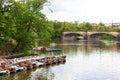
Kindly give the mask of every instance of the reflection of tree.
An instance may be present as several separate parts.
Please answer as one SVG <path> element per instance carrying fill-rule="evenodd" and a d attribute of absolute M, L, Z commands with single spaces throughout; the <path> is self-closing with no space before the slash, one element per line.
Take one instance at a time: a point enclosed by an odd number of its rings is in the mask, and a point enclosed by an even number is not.
<path fill-rule="evenodd" d="M 46 68 L 41 68 L 37 69 L 33 72 L 31 74 L 31 80 L 53 80 L 54 78 L 54 72 L 53 74 L 50 68 L 51 67 L 44 67 Z"/>
<path fill-rule="evenodd" d="M 116 46 L 117 47 L 117 51 L 120 51 L 120 43 L 117 43 Z"/>
<path fill-rule="evenodd" d="M 51 67 L 43 67 L 45 68 L 40 68 L 33 70 L 35 71 L 31 70 L 33 71 L 29 70 L 25 72 L 19 72 L 15 74 L 11 74 L 10 76 L 0 76 L 0 80 L 54 80 L 54 72 L 53 74 L 50 68 Z"/>
<path fill-rule="evenodd" d="M 65 54 L 68 54 L 69 52 L 69 54 L 76 53 L 77 53 L 77 47 L 79 46 L 74 45 L 70 44 L 72 45 L 66 45 L 62 46 L 62 50 L 63 49 Z M 72 54 L 74 55 L 76 54 Z"/>
<path fill-rule="evenodd" d="M 18 79 L 15 80 L 22 80 L 20 79 L 24 80 L 28 80 L 30 77 L 30 75 L 31 71 L 29 69 L 29 71 L 17 73 L 16 76 L 17 74 Z M 15 78 L 15 77 L 14 76 L 14 78 Z"/>
<path fill-rule="evenodd" d="M 15 74 L 10 74 L 10 76 L 0 76 L 0 80 L 27 80 L 31 77 L 30 76 L 31 71 L 27 71 L 25 72 L 19 72 Z"/>
<path fill-rule="evenodd" d="M 97 50 L 97 49 L 101 51 L 103 50 L 110 51 L 114 51 L 119 50 L 120 44 L 114 44 L 114 42 L 105 41 L 107 42 L 101 41 L 79 41 L 81 42 L 69 43 L 70 42 L 66 43 L 68 44 L 64 43 L 62 44 L 67 44 L 65 45 L 63 45 L 62 48 L 63 48 L 65 53 L 77 53 L 77 49 L 78 49 L 85 54 L 89 55 L 87 54 L 92 53 L 92 51 Z"/>

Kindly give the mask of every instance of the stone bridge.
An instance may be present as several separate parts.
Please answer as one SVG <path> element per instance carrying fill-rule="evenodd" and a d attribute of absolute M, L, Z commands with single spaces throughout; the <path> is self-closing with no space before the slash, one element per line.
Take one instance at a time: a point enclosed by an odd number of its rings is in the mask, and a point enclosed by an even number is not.
<path fill-rule="evenodd" d="M 62 34 L 62 38 L 63 40 L 68 39 L 72 39 L 72 37 L 76 34 L 82 35 L 84 40 L 94 40 L 99 39 L 100 35 L 103 34 L 107 34 L 111 35 L 115 37 L 116 41 L 120 41 L 120 31 L 116 31 L 112 30 L 110 31 L 105 30 L 101 31 L 63 31 Z M 97 38 L 96 39 L 96 37 L 97 37 Z"/>

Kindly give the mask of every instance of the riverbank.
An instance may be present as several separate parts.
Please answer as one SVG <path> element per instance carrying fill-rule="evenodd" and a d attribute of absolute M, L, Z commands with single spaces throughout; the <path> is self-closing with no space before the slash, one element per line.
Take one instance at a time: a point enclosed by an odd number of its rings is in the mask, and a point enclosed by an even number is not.
<path fill-rule="evenodd" d="M 34 54 L 32 53 L 28 55 L 26 55 L 23 53 L 11 53 L 13 54 L 1 55 L 0 58 L 3 59 L 9 59 L 22 57 L 29 56 L 37 55 L 39 54 Z"/>
<path fill-rule="evenodd" d="M 3 55 L 0 56 L 0 58 L 4 59 L 8 59 L 21 57 L 26 56 L 22 53 L 16 53 L 18 54 L 14 53 L 16 54 L 10 54 L 5 56 Z"/>

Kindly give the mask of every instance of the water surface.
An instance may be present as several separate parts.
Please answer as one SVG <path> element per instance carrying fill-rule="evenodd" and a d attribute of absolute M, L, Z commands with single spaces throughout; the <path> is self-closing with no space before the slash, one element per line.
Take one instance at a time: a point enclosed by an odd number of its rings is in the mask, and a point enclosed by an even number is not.
<path fill-rule="evenodd" d="M 63 52 L 61 53 L 56 53 L 52 52 L 48 53 L 43 53 L 38 56 L 42 57 L 47 56 L 51 56 L 55 55 L 56 56 L 61 55 L 65 55 L 67 56 L 66 61 L 66 63 L 62 64 L 54 65 L 50 66 L 42 67 L 24 72 L 20 72 L 16 74 L 13 74 L 9 76 L 0 76 L 0 80 L 120 80 L 120 45 L 117 43 L 108 41 L 96 42 L 89 42 L 85 41 L 71 42 L 65 41 L 67 42 L 57 43 L 57 44 L 53 46 L 49 46 L 49 47 L 53 47 L 58 48 L 63 50 Z"/>

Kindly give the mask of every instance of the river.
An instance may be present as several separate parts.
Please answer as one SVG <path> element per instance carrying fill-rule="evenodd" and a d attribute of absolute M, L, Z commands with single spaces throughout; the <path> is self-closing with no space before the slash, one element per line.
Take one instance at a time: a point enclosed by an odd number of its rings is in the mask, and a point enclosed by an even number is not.
<path fill-rule="evenodd" d="M 53 52 L 43 53 L 39 54 L 40 57 L 51 56 L 55 56 L 64 55 L 68 56 L 66 57 L 66 61 L 64 64 L 54 65 L 43 67 L 42 67 L 24 72 L 19 72 L 15 74 L 12 74 L 8 76 L 0 76 L 0 80 L 120 80 L 120 44 L 112 41 L 99 41 L 95 42 L 81 41 L 74 42 L 68 41 L 64 41 L 62 42 L 57 43 L 54 45 L 47 45 L 50 47 L 58 48 L 63 50 L 63 52 L 57 53 L 58 52 Z"/>

